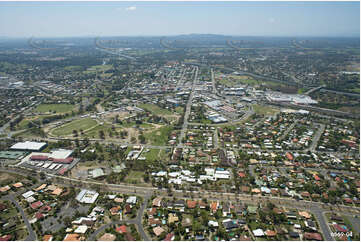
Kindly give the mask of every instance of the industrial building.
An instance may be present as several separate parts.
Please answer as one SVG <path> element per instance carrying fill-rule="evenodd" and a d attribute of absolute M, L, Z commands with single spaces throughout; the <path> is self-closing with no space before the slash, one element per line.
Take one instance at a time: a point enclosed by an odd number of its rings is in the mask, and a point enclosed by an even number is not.
<path fill-rule="evenodd" d="M 17 164 L 17 166 L 23 166 L 42 171 L 46 172 L 55 173 L 62 175 L 69 170 L 75 165 L 78 160 L 76 160 L 70 155 L 74 152 L 72 150 L 59 149 L 53 150 L 49 153 L 37 152 L 33 152 L 28 155 L 22 159 L 20 163 Z"/>
<path fill-rule="evenodd" d="M 38 142 L 26 141 L 24 142 L 19 142 L 10 147 L 11 150 L 26 151 L 40 151 L 44 149 L 47 145 L 47 143 L 43 142 Z"/>

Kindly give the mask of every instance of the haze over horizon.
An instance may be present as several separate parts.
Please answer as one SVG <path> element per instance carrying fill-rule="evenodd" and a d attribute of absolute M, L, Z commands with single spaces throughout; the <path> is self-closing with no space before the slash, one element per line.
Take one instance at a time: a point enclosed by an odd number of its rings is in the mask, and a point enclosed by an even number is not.
<path fill-rule="evenodd" d="M 239 36 L 290 37 L 360 37 L 360 2 L 354 2 L 0 2 L 0 36 L 5 37 L 26 38 L 31 36 L 40 37 L 73 37 L 108 36 L 145 36 L 178 35 L 195 33 L 200 34 L 213 34 Z"/>

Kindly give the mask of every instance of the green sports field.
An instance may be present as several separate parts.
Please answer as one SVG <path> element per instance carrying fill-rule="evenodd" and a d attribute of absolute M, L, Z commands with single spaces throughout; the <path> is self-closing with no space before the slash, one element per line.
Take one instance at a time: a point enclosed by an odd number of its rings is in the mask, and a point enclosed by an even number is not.
<path fill-rule="evenodd" d="M 69 104 L 39 104 L 34 110 L 35 112 L 44 113 L 50 112 L 63 113 L 69 112 L 75 109 L 75 105 Z"/>
<path fill-rule="evenodd" d="M 159 106 L 152 104 L 142 104 L 140 105 L 139 106 L 139 107 L 152 113 L 156 115 L 170 115 L 172 114 L 169 110 L 161 108 Z"/>
<path fill-rule="evenodd" d="M 79 131 L 80 129 L 84 130 L 84 131 L 93 127 L 97 125 L 97 122 L 94 120 L 90 118 L 83 118 L 85 119 L 76 120 L 62 126 L 52 131 L 52 134 L 55 135 L 61 136 L 64 135 L 68 135 L 72 134 L 73 130 L 75 130 Z"/>

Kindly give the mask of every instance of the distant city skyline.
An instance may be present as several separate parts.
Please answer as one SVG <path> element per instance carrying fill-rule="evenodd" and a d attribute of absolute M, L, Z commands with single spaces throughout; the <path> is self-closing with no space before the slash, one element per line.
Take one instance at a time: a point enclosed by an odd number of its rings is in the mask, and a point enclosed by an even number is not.
<path fill-rule="evenodd" d="M 354 2 L 0 2 L 0 37 L 75 37 L 98 36 L 152 36 L 190 34 L 214 34 L 240 36 L 311 37 L 360 37 L 360 2 Z"/>

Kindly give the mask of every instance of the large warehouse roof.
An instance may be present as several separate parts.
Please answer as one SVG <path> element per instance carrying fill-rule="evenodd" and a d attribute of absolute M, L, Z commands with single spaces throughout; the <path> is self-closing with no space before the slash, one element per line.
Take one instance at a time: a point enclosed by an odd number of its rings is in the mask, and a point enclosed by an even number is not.
<path fill-rule="evenodd" d="M 59 159 L 65 159 L 69 157 L 73 152 L 72 150 L 59 149 L 57 150 L 52 151 L 51 155 L 49 156 L 50 158 Z"/>
<path fill-rule="evenodd" d="M 24 141 L 26 142 L 21 142 L 17 143 L 10 147 L 10 149 L 17 150 L 21 150 L 38 151 L 40 150 L 47 145 L 47 143 L 43 142 L 38 142 Z"/>

